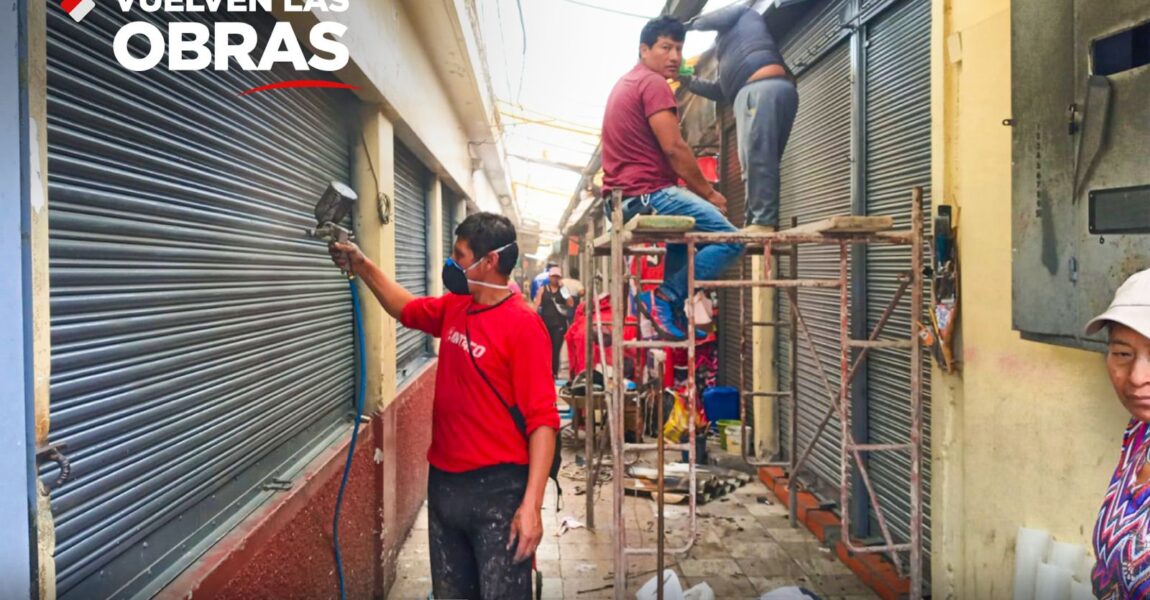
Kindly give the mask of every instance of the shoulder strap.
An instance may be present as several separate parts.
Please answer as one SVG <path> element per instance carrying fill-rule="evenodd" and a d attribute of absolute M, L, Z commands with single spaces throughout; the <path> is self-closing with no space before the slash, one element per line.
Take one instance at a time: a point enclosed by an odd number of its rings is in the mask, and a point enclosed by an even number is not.
<path fill-rule="evenodd" d="M 530 444 L 530 439 L 527 433 L 526 419 L 517 406 L 509 404 L 502 396 L 479 365 L 477 360 L 471 350 L 471 346 L 469 330 L 469 325 L 465 319 L 465 339 L 467 346 L 465 350 L 476 370 L 509 413 L 517 428 L 526 442 Z M 561 509 L 562 488 L 558 479 L 558 473 L 561 449 L 560 437 L 556 431 L 556 439 L 555 452 L 549 472 L 549 478 L 555 482 L 558 493 L 556 509 Z"/>
<path fill-rule="evenodd" d="M 482 378 L 508 412 L 522 436 L 526 439 L 528 438 L 525 418 L 519 408 L 508 403 L 502 396 L 479 365 L 474 355 L 471 351 L 471 345 L 469 331 L 469 324 L 465 323 L 465 340 L 467 344 L 465 351 L 470 358 L 473 365 Z"/>

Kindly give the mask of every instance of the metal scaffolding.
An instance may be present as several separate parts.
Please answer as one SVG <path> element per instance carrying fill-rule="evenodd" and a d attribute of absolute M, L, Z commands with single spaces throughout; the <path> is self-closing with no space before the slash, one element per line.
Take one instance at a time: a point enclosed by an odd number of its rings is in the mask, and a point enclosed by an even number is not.
<path fill-rule="evenodd" d="M 586 377 L 585 407 L 586 494 L 588 527 L 594 527 L 594 496 L 604 456 L 595 425 L 595 401 L 605 401 L 613 468 L 614 594 L 620 600 L 626 593 L 627 557 L 637 555 L 656 555 L 657 597 L 662 598 L 665 555 L 690 551 L 698 534 L 696 448 L 696 334 L 694 310 L 687 310 L 687 339 L 683 341 L 624 340 L 630 284 L 637 294 L 641 283 L 627 269 L 625 256 L 663 254 L 653 243 L 686 245 L 688 289 L 738 289 L 740 305 L 748 289 L 780 289 L 788 295 L 790 311 L 786 320 L 746 320 L 740 328 L 740 348 L 749 357 L 748 333 L 757 327 L 789 327 L 789 389 L 764 391 L 751 389 L 740 368 L 740 413 L 743 459 L 753 466 L 776 466 L 786 468 L 791 524 L 795 527 L 798 477 L 832 416 L 838 414 L 841 431 L 839 488 L 840 492 L 841 542 L 851 553 L 886 553 L 901 576 L 909 570 L 911 599 L 918 600 L 923 595 L 923 540 L 921 475 L 923 410 L 922 387 L 922 350 L 917 336 L 922 323 L 924 242 L 921 187 L 912 189 L 910 231 L 886 231 L 881 218 L 844 216 L 770 233 L 704 233 L 684 230 L 644 229 L 640 218 L 624 227 L 621 193 L 613 194 L 610 232 L 592 241 L 592 223 L 583 250 L 581 275 L 586 289 L 586 373 L 593 371 L 597 345 L 606 390 L 596 393 L 591 375 Z M 654 444 L 625 442 L 625 400 L 630 397 L 624 372 L 624 349 L 686 349 L 687 357 L 686 403 L 688 407 L 688 443 L 665 442 L 661 429 Z M 871 350 L 910 349 L 909 440 L 896 444 L 862 444 L 853 438 L 850 399 L 851 382 Z M 849 310 L 850 248 L 860 244 L 908 245 L 912 250 L 908 271 L 901 276 L 899 289 L 866 340 L 851 339 Z M 625 458 L 630 452 L 658 451 L 656 491 L 656 547 L 628 546 L 623 508 L 625 495 Z M 881 452 L 908 452 L 910 458 L 909 495 L 910 505 L 909 542 L 895 543 L 879 498 L 871 482 L 863 456 Z M 839 290 L 839 352 L 840 382 L 837 390 L 832 387 L 799 306 L 799 287 Z M 759 461 L 747 436 L 747 400 L 774 398 L 789 405 L 789 441 L 784 461 Z M 747 253 L 764 255 L 762 279 L 749 279 L 742 268 L 740 280 L 696 280 L 695 257 L 700 246 L 713 243 L 744 243 Z M 664 463 L 667 450 L 687 452 L 689 537 L 681 547 L 666 548 Z M 799 398 L 796 372 L 800 336 L 830 401 L 812 438 L 800 452 L 797 446 L 799 413 L 805 405 Z M 857 467 L 884 543 L 866 546 L 857 545 L 850 536 L 851 467 Z M 797 259 L 800 245 L 839 246 L 838 278 L 832 279 L 798 279 Z M 609 258 L 606 281 L 611 307 L 610 340 L 605 340 L 593 263 L 595 255 Z M 892 315 L 910 289 L 911 336 L 904 340 L 878 339 Z M 775 277 L 774 256 L 790 257 L 787 277 Z M 610 370 L 603 368 L 607 347 L 613 348 Z M 909 552 L 909 568 L 904 570 L 899 552 Z M 659 397 L 658 424 L 663 425 L 663 403 Z"/>

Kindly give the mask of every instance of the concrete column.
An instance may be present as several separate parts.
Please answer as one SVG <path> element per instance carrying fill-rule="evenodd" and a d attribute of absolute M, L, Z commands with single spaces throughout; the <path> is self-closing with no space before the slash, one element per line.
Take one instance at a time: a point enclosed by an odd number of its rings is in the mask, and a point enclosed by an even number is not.
<path fill-rule="evenodd" d="M 428 194 L 429 210 L 429 247 L 428 252 L 430 269 L 428 290 L 431 296 L 438 296 L 444 293 L 442 279 L 438 274 L 438 270 L 446 258 L 443 251 L 443 222 L 446 217 L 443 205 L 443 182 L 437 177 L 432 180 Z M 440 341 L 437 337 L 432 342 L 432 352 L 438 356 Z"/>
<path fill-rule="evenodd" d="M 778 378 L 774 367 L 776 343 L 776 330 L 772 327 L 754 327 L 753 332 L 753 390 L 758 391 L 778 391 Z M 754 402 L 755 454 L 770 456 L 779 450 L 777 430 L 776 408 L 778 400 L 774 398 L 756 398 Z M 772 288 L 754 288 L 752 294 L 752 320 L 761 322 L 774 320 L 774 310 L 776 290 Z M 763 257 L 752 257 L 752 280 L 761 281 L 765 278 Z M 776 260 L 773 277 L 778 278 Z"/>
<path fill-rule="evenodd" d="M 962 375 L 947 375 L 932 361 L 931 386 L 931 483 L 932 549 L 931 559 L 932 597 L 947 600 L 978 596 L 978 574 L 993 570 L 978 562 L 994 554 L 985 544 L 972 556 L 967 555 L 967 536 L 980 541 L 995 538 L 995 532 L 987 527 L 972 532 L 968 527 L 965 498 L 966 480 L 965 388 Z M 994 114 L 1009 113 L 1009 94 L 995 96 L 991 90 L 1001 91 L 1006 86 L 992 87 L 982 81 L 968 82 L 979 101 L 973 115 L 960 120 L 959 107 L 959 86 L 963 75 L 961 33 L 956 24 L 955 11 L 961 9 L 959 0 L 932 0 L 931 31 L 931 184 L 936 204 L 955 203 L 961 191 L 958 154 L 962 151 L 960 129 L 972 128 Z M 1010 38 L 999 30 L 993 30 L 996 36 L 977 36 L 976 55 L 985 58 L 1009 55 Z M 986 131 L 990 127 L 983 124 L 982 129 L 966 129 L 975 132 L 967 143 L 980 154 L 986 152 Z M 975 11 L 1008 11 L 1009 3 L 1004 0 L 981 0 L 972 4 Z M 999 581 L 1010 581 L 1010 564 L 997 568 Z M 1011 398 L 1005 395 L 986 400 L 995 405 L 994 413 Z M 1010 476 L 996 473 L 989 478 L 1007 482 L 1003 489 L 1015 484 Z M 964 315 L 958 324 L 960 336 L 968 318 Z M 981 24 L 993 22 L 980 14 L 975 21 Z M 1000 182 L 1003 189 L 1010 189 L 1008 176 Z M 1003 537 L 1012 536 L 1015 530 L 1003 529 Z M 959 252 L 965 248 L 959 229 Z M 991 330 L 985 323 L 978 323 L 984 331 Z M 1002 81 L 992 73 L 988 79 Z M 967 258 L 965 254 L 959 260 L 964 265 Z M 987 302 L 995 302 L 988 293 Z M 977 491 L 972 497 L 983 498 Z M 1008 60 L 1004 70 L 1009 74 Z M 987 260 L 987 253 L 978 259 Z"/>
<path fill-rule="evenodd" d="M 394 140 L 393 125 L 377 106 L 366 106 L 360 116 L 363 135 L 354 154 L 353 185 L 360 199 L 355 215 L 356 232 L 358 243 L 365 254 L 391 277 L 395 271 L 394 249 L 395 245 L 394 220 L 384 225 L 381 218 L 381 206 L 390 206 L 394 191 Z M 396 371 L 396 323 L 382 308 L 366 287 L 361 287 L 361 306 L 368 366 L 365 412 L 369 414 L 383 410 L 395 396 L 397 378 Z"/>

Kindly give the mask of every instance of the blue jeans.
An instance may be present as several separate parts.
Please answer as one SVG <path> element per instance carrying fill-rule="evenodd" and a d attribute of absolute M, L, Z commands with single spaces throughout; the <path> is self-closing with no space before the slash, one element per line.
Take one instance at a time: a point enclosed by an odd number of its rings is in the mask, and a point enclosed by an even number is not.
<path fill-rule="evenodd" d="M 623 203 L 623 217 L 626 222 L 646 208 L 652 209 L 655 214 L 694 217 L 696 224 L 694 231 L 707 232 L 733 232 L 738 231 L 715 206 L 685 188 L 674 186 L 641 196 L 626 198 Z M 660 289 L 663 295 L 677 307 L 682 305 L 689 295 L 687 276 L 687 252 L 685 244 L 668 244 L 664 265 L 664 282 Z M 713 280 L 718 279 L 723 271 L 738 259 L 743 250 L 743 244 L 709 244 L 698 249 L 695 262 L 695 281 Z"/>

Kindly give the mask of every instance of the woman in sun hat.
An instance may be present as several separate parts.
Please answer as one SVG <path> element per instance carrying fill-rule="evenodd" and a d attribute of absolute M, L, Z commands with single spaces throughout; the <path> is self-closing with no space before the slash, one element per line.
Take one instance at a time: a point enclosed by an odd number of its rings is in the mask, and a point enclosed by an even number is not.
<path fill-rule="evenodd" d="M 1150 598 L 1150 268 L 1134 274 L 1119 287 L 1108 309 L 1087 324 L 1086 335 L 1093 335 L 1106 328 L 1108 339 L 1106 361 L 1109 377 L 1121 403 L 1131 415 L 1123 440 L 1121 456 L 1107 491 L 1094 529 L 1093 544 L 1097 561 L 1092 572 L 1093 591 L 1097 598 Z"/>

